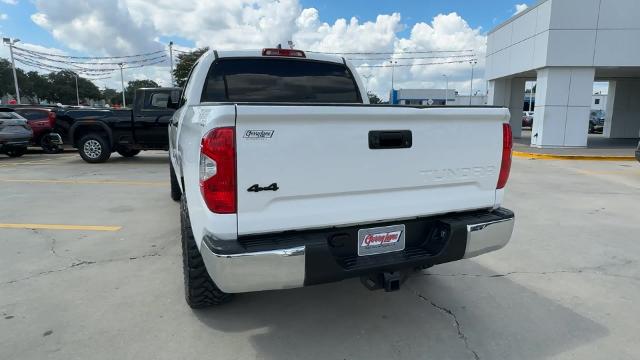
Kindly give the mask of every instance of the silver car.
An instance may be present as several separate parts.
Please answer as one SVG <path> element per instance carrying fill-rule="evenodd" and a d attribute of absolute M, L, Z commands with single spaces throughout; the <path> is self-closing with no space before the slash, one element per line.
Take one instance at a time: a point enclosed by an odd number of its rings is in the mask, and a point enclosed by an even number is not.
<path fill-rule="evenodd" d="M 33 135 L 32 129 L 28 125 L 27 120 L 15 112 L 13 109 L 0 107 L 0 153 L 4 153 L 11 157 L 18 157 L 25 154 L 30 141 Z"/>

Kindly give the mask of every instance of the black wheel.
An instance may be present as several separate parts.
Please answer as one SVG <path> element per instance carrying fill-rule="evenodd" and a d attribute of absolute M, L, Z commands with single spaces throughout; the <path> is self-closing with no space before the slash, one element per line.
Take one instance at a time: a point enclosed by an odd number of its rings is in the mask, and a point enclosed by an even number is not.
<path fill-rule="evenodd" d="M 43 150 L 44 153 L 49 154 L 54 154 L 59 153 L 62 151 L 62 147 L 57 144 L 52 144 L 50 140 L 48 135 L 43 135 L 40 139 L 40 145 Z"/>
<path fill-rule="evenodd" d="M 27 151 L 27 147 L 23 147 L 25 148 L 13 148 L 9 150 L 6 151 L 6 154 L 10 157 L 15 158 L 23 156 Z"/>
<path fill-rule="evenodd" d="M 140 153 L 140 150 L 134 149 L 119 149 L 117 150 L 118 154 L 119 154 L 124 157 L 131 157 L 135 156 Z"/>
<path fill-rule="evenodd" d="M 83 160 L 89 163 L 99 163 L 106 162 L 111 155 L 111 148 L 107 140 L 98 134 L 91 133 L 82 137 L 78 143 L 78 151 Z"/>
<path fill-rule="evenodd" d="M 182 197 L 181 206 L 181 232 L 182 246 L 183 268 L 185 295 L 186 302 L 191 308 L 196 309 L 222 304 L 232 300 L 232 295 L 224 292 L 219 289 L 210 277 L 208 273 L 199 250 L 195 242 L 190 223 L 185 197 Z"/>
<path fill-rule="evenodd" d="M 171 199 L 175 201 L 180 201 L 182 193 L 172 164 L 171 160 L 169 160 L 170 168 L 170 173 L 171 195 Z"/>

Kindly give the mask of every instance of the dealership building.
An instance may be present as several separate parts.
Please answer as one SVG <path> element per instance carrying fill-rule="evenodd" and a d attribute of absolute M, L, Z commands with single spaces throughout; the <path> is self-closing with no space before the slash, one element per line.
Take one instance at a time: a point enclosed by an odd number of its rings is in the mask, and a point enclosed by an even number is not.
<path fill-rule="evenodd" d="M 593 81 L 609 82 L 604 136 L 611 138 L 640 138 L 640 0 L 542 0 L 525 11 L 513 17 L 490 32 L 488 36 L 486 74 L 488 82 L 488 104 L 509 107 L 512 113 L 511 124 L 516 138 L 521 136 L 522 95 L 527 81 L 537 81 L 534 123 L 531 135 L 531 145 L 537 147 L 585 147 L 587 143 L 590 110 L 593 106 Z"/>

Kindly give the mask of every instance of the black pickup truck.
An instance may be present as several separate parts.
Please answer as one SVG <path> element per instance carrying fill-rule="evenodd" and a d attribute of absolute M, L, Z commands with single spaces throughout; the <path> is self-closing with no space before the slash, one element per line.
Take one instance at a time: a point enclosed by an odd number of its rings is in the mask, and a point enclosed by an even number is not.
<path fill-rule="evenodd" d="M 168 126 L 180 97 L 181 88 L 145 88 L 136 90 L 133 109 L 73 108 L 57 111 L 56 130 L 65 139 L 65 143 L 71 144 L 78 149 L 80 155 L 86 162 L 93 163 L 106 162 L 114 151 L 125 157 L 131 157 L 136 155 L 142 150 L 168 150 Z"/>

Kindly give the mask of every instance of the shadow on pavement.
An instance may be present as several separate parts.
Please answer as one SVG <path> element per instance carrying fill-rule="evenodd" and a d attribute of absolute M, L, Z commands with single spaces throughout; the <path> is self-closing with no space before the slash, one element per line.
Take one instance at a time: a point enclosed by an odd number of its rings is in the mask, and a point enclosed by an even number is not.
<path fill-rule="evenodd" d="M 211 328 L 225 332 L 255 331 L 252 342 L 259 357 L 269 359 L 304 358 L 337 359 L 437 358 L 534 359 L 546 358 L 575 348 L 607 335 L 607 328 L 505 277 L 441 277 L 416 274 L 397 293 L 369 292 L 356 280 L 292 290 L 245 294 L 236 297 L 233 303 L 217 308 L 195 312 L 198 319 Z M 486 274 L 488 269 L 469 261 L 467 268 L 478 274 Z"/>

